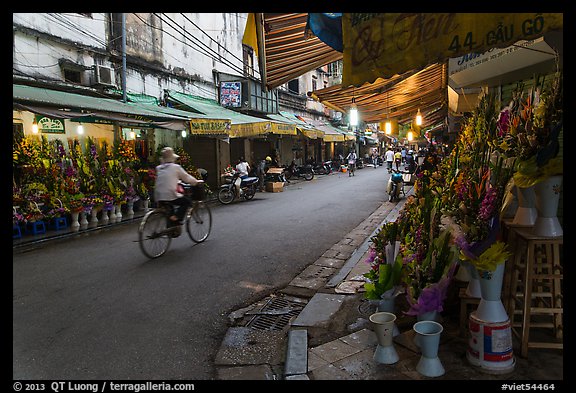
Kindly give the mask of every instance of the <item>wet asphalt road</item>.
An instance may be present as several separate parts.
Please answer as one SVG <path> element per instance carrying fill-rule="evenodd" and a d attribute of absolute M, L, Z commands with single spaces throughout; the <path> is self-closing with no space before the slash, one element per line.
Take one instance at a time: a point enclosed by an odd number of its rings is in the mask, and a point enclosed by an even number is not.
<path fill-rule="evenodd" d="M 384 168 L 364 167 L 353 177 L 340 173 L 318 177 L 312 181 L 288 185 L 282 193 L 258 193 L 252 201 L 235 202 L 230 205 L 212 205 L 213 227 L 210 237 L 203 243 L 195 245 L 185 234 L 174 240 L 167 254 L 156 260 L 145 259 L 138 246 L 136 222 L 45 245 L 41 248 L 13 255 L 13 379 L 196 380 L 212 380 L 215 375 L 213 360 L 227 329 L 228 315 L 231 311 L 247 306 L 284 287 L 303 270 L 386 201 L 385 185 L 389 175 Z"/>

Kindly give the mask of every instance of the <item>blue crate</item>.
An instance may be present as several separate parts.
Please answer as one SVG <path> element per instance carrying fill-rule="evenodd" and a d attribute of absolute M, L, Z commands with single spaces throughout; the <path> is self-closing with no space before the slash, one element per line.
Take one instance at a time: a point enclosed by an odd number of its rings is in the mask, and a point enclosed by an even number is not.
<path fill-rule="evenodd" d="M 68 227 L 67 221 L 66 217 L 55 217 L 52 222 L 53 226 L 56 230 L 64 229 Z"/>
<path fill-rule="evenodd" d="M 13 224 L 13 239 L 18 239 L 22 237 L 22 233 L 19 225 L 17 224 Z"/>
<path fill-rule="evenodd" d="M 28 232 L 28 227 L 30 227 L 31 233 L 35 235 L 42 234 L 46 233 L 46 226 L 44 222 L 42 221 L 36 221 L 32 222 L 29 222 L 27 225 L 26 232 Z"/>

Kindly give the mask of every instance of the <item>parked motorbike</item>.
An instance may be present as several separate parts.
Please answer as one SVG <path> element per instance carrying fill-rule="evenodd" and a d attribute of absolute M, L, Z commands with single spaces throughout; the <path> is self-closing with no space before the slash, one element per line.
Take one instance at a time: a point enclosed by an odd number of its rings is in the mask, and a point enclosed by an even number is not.
<path fill-rule="evenodd" d="M 238 198 L 244 198 L 245 200 L 249 200 L 253 198 L 257 192 L 259 179 L 256 177 L 247 177 L 241 180 L 239 172 L 235 172 L 230 178 L 226 179 L 226 184 L 221 185 L 216 198 L 223 204 L 229 204 Z"/>
<path fill-rule="evenodd" d="M 390 176 L 388 181 L 386 190 L 389 196 L 389 201 L 392 202 L 399 201 L 402 193 L 404 195 L 404 189 L 403 172 L 392 168 L 392 172 Z"/>
<path fill-rule="evenodd" d="M 332 162 L 330 161 L 325 161 L 320 164 L 315 164 L 312 169 L 313 169 L 314 174 L 320 175 L 324 175 L 332 173 Z"/>
<path fill-rule="evenodd" d="M 307 181 L 311 181 L 314 177 L 314 173 L 311 165 L 307 164 L 308 165 L 300 166 L 296 165 L 295 161 L 292 162 L 285 172 L 286 179 L 289 180 L 294 177 L 299 178 L 303 178 Z"/>

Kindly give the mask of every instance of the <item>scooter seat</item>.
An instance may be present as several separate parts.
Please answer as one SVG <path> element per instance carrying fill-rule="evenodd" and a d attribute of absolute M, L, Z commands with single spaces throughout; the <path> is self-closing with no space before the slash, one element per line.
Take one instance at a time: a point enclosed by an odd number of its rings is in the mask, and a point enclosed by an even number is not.
<path fill-rule="evenodd" d="M 243 179 L 242 180 L 241 184 L 244 185 L 260 181 L 258 177 L 247 177 Z"/>

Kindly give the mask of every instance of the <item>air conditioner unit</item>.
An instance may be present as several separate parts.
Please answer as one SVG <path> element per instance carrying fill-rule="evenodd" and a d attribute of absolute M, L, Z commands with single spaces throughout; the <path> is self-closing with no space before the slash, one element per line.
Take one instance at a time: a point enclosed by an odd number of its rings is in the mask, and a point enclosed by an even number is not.
<path fill-rule="evenodd" d="M 105 66 L 99 65 L 94 65 L 94 77 L 93 84 L 100 85 L 115 86 L 114 69 Z"/>

